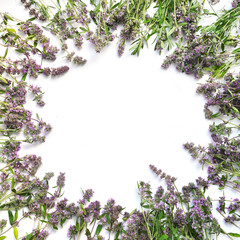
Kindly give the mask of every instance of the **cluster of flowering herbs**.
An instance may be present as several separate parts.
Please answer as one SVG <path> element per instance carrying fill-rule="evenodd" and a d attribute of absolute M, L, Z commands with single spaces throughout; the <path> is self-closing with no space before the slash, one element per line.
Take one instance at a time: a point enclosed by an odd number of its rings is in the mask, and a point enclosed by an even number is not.
<path fill-rule="evenodd" d="M 29 14 L 35 18 L 48 23 L 43 27 L 47 29 L 59 39 L 63 50 L 67 53 L 66 58 L 74 63 L 83 64 L 87 61 L 81 57 L 74 55 L 77 53 L 68 51 L 68 46 L 66 41 L 71 38 L 78 49 L 82 48 L 84 38 L 89 41 L 95 46 L 96 52 L 99 52 L 117 37 L 118 39 L 118 53 L 120 57 L 123 53 L 127 42 L 131 43 L 131 53 L 139 55 L 141 49 L 148 44 L 149 38 L 154 38 L 155 46 L 155 50 L 160 53 L 165 46 L 169 49 L 175 45 L 178 45 L 185 41 L 192 41 L 195 33 L 198 29 L 198 21 L 202 12 L 204 1 L 190 0 L 181 1 L 177 0 L 156 1 L 150 0 L 117 1 L 113 0 L 109 1 L 103 0 L 99 1 L 95 0 L 90 0 L 90 11 L 84 2 L 79 0 L 68 0 L 65 4 L 60 1 L 54 1 L 50 7 L 42 1 L 30 0 L 20 0 L 25 8 L 29 10 Z M 113 32 L 119 27 L 121 28 L 119 36 Z"/>
<path fill-rule="evenodd" d="M 181 192 L 178 191 L 175 184 L 176 178 L 170 176 L 158 169 L 154 166 L 150 165 L 151 170 L 160 178 L 165 180 L 166 188 L 165 190 L 161 185 L 153 196 L 152 194 L 151 187 L 149 183 L 140 182 L 139 188 L 144 217 L 148 228 L 148 235 L 150 235 L 150 239 L 211 239 L 212 235 L 218 236 L 223 231 L 217 221 L 213 216 L 212 211 L 212 203 L 210 198 L 205 197 L 204 193 L 209 183 L 200 178 L 196 180 L 196 183 L 189 183 L 189 185 L 183 187 Z"/>
<path fill-rule="evenodd" d="M 198 160 L 200 164 L 207 167 L 208 176 L 207 178 L 208 184 L 217 185 L 221 191 L 222 190 L 229 188 L 238 193 L 240 188 L 240 184 L 239 180 L 240 174 L 240 154 L 239 149 L 240 145 L 239 132 L 239 108 L 240 80 L 239 75 L 227 74 L 224 79 L 224 81 L 214 81 L 212 78 L 205 84 L 200 85 L 197 90 L 198 93 L 203 94 L 207 101 L 205 105 L 205 110 L 206 118 L 211 119 L 219 119 L 221 123 L 214 123 L 209 126 L 209 130 L 213 142 L 209 144 L 207 148 L 199 146 L 196 146 L 192 143 L 187 143 L 183 145 L 190 153 L 193 158 Z M 238 205 L 240 199 L 231 200 L 228 206 L 225 197 L 221 197 L 219 201 L 219 205 L 217 209 L 222 215 L 226 223 L 234 224 L 234 226 L 239 219 L 240 209 Z M 215 107 L 216 112 L 212 112 L 211 107 Z"/>
<path fill-rule="evenodd" d="M 26 98 L 28 91 L 32 94 L 39 105 L 44 107 L 43 93 L 40 87 L 31 85 L 26 81 L 27 77 L 32 78 L 37 78 L 45 69 L 31 57 L 35 55 L 43 59 L 50 60 L 48 56 L 52 56 L 51 60 L 55 60 L 55 55 L 57 52 L 57 48 L 50 45 L 50 40 L 43 35 L 43 31 L 37 25 L 32 23 L 32 20 L 21 22 L 6 14 L 1 14 L 2 21 L 0 30 L 1 46 L 6 49 L 4 56 L 0 57 L 1 64 L 0 69 L 0 80 L 1 98 L 0 109 L 1 125 L 0 132 L 2 137 L 1 142 L 0 194 L 0 211 L 8 211 L 8 220 L 2 219 L 0 223 L 0 239 L 5 239 L 8 231 L 13 229 L 15 239 L 19 239 L 18 228 L 26 218 L 33 216 L 40 221 L 33 231 L 22 239 L 46 239 L 48 232 L 43 224 L 40 220 L 45 218 L 50 211 L 57 211 L 57 207 L 56 203 L 61 194 L 61 189 L 64 185 L 64 174 L 59 175 L 57 183 L 57 188 L 54 193 L 49 194 L 49 181 L 53 174 L 48 172 L 42 180 L 38 178 L 36 174 L 42 162 L 41 157 L 32 154 L 21 156 L 19 152 L 23 142 L 31 143 L 44 142 L 46 135 L 50 132 L 52 127 L 37 116 L 35 119 L 31 111 L 25 109 Z M 53 76 L 61 74 L 67 71 L 69 67 L 66 66 L 62 67 L 49 69 Z M 13 60 L 7 56 L 11 50 L 18 51 L 17 60 Z M 19 139 L 19 133 L 23 133 L 23 139 Z M 20 216 L 20 210 L 24 211 Z"/>
<path fill-rule="evenodd" d="M 198 31 L 193 32 L 190 41 L 178 48 L 170 55 L 166 59 L 162 65 L 163 68 L 168 68 L 171 64 L 175 64 L 177 69 L 181 72 L 184 72 L 188 74 L 193 74 L 197 78 L 201 78 L 206 71 L 214 78 L 222 78 L 229 70 L 233 66 L 239 64 L 239 37 L 235 27 L 239 25 L 240 8 L 239 1 L 238 4 L 233 4 L 233 8 L 224 12 L 220 17 L 215 13 L 208 13 L 210 12 L 205 10 L 206 15 L 213 15 L 218 16 L 217 20 L 212 24 L 202 28 Z"/>
<path fill-rule="evenodd" d="M 57 229 L 69 219 L 75 218 L 77 222 L 69 228 L 68 239 L 79 239 L 83 233 L 90 239 L 104 239 L 101 233 L 103 229 L 108 230 L 109 238 L 114 234 L 114 239 L 180 239 L 184 238 L 197 239 L 210 239 L 212 234 L 225 233 L 212 215 L 212 201 L 204 196 L 205 189 L 212 185 L 217 185 L 222 189 L 229 186 L 238 191 L 240 183 L 238 181 L 239 174 L 238 153 L 239 143 L 238 136 L 230 137 L 231 129 L 239 127 L 233 120 L 239 119 L 238 91 L 238 79 L 228 74 L 225 85 L 213 80 L 198 89 L 207 99 L 205 110 L 207 119 L 228 115 L 232 116 L 218 125 L 214 124 L 210 126 L 213 142 L 207 149 L 190 143 L 183 145 L 194 157 L 199 159 L 201 164 L 209 164 L 207 181 L 200 178 L 182 189 L 181 194 L 175 187 L 175 179 L 151 166 L 152 170 L 166 182 L 167 190 L 159 187 L 153 198 L 150 185 L 142 182 L 139 184 L 142 212 L 138 211 L 128 214 L 111 199 L 102 209 L 99 201 L 91 202 L 92 190 L 87 190 L 78 204 L 68 203 L 68 199 L 60 199 L 65 177 L 63 173 L 58 176 L 55 193 L 49 194 L 49 181 L 54 174 L 49 173 L 41 180 L 35 176 L 42 159 L 34 155 L 18 156 L 22 141 L 16 139 L 16 133 L 23 131 L 26 137 L 23 142 L 43 142 L 51 127 L 40 119 L 32 119 L 32 113 L 24 108 L 25 98 L 27 91 L 31 92 L 39 105 L 44 106 L 42 89 L 27 83 L 26 76 L 36 78 L 41 74 L 48 76 L 56 76 L 67 72 L 69 68 L 65 66 L 58 68 L 43 68 L 31 55 L 37 56 L 47 61 L 54 61 L 59 51 L 55 46 L 50 45 L 50 40 L 43 34 L 43 30 L 32 21 L 37 19 L 46 23 L 45 28 L 58 38 L 68 61 L 81 65 L 85 64 L 86 60 L 68 51 L 67 40 L 72 38 L 75 46 L 80 49 L 83 44 L 83 37 L 93 43 L 98 53 L 116 37 L 112 33 L 120 25 L 124 26 L 120 32 L 118 52 L 122 56 L 127 40 L 133 43 L 132 54 L 138 54 L 150 38 L 155 35 L 155 50 L 160 52 L 166 45 L 169 49 L 176 41 L 180 47 L 164 62 L 164 67 L 168 67 L 170 63 L 176 63 L 180 71 L 194 74 L 197 78 L 202 76 L 204 70 L 213 71 L 212 77 L 223 77 L 232 64 L 237 64 L 239 57 L 238 38 L 231 35 L 231 31 L 239 16 L 239 1 L 234 0 L 231 9 L 218 18 L 216 22 L 198 32 L 199 28 L 198 23 L 203 5 L 196 1 L 167 0 L 163 1 L 123 1 L 119 2 L 91 1 L 93 10 L 88 11 L 86 4 L 78 0 L 68 0 L 65 6 L 57 0 L 53 10 L 41 1 L 20 0 L 33 18 L 25 22 L 20 22 L 6 14 L 2 14 L 1 34 L 2 46 L 6 48 L 5 54 L 1 59 L 1 76 L 0 81 L 3 100 L 1 104 L 1 114 L 3 127 L 0 131 L 5 138 L 2 143 L 2 161 L 7 165 L 1 169 L 1 210 L 8 210 L 10 229 L 14 230 L 15 238 L 19 240 L 17 226 L 24 218 L 32 215 L 39 220 L 38 227 L 21 239 L 46 239 L 48 235 L 47 226 Z M 226 222 L 235 224 L 238 219 L 239 201 L 236 197 L 227 207 L 226 200 L 223 196 L 219 201 L 218 211 L 224 216 Z M 14 49 L 25 57 L 14 60 L 8 59 L 7 55 L 10 48 Z M 151 18 L 146 12 L 152 6 L 158 10 Z M 18 211 L 24 207 L 25 211 L 22 218 L 18 219 Z M 210 106 L 219 106 L 217 114 L 211 111 Z M 0 223 L 0 230 L 3 230 L 7 222 L 3 219 Z M 235 47 L 230 53 L 225 51 L 225 46 Z M 7 24 L 17 22 L 17 30 Z M 96 25 L 95 31 L 90 30 L 91 21 Z M 229 233 L 228 236 L 239 237 L 239 234 Z M 227 62 L 223 62 L 223 57 L 231 59 Z M 4 239 L 5 230 L 0 237 Z M 21 81 L 16 79 L 22 77 Z"/>

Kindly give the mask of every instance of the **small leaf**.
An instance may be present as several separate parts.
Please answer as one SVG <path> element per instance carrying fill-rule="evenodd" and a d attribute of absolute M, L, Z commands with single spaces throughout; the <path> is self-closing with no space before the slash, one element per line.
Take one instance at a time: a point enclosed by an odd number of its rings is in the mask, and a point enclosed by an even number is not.
<path fill-rule="evenodd" d="M 232 106 L 232 109 L 237 113 L 239 113 L 238 109 L 236 107 Z"/>
<path fill-rule="evenodd" d="M 84 228 L 85 224 L 85 222 L 83 222 L 79 230 L 79 232 Z"/>
<path fill-rule="evenodd" d="M 6 48 L 5 53 L 3 57 L 3 58 L 7 58 L 6 57 L 8 53 L 8 48 Z"/>
<path fill-rule="evenodd" d="M 13 215 L 11 210 L 8 210 L 8 213 L 10 225 L 13 225 L 13 219 L 14 221 Z"/>
<path fill-rule="evenodd" d="M 47 215 L 47 219 L 50 220 L 52 216 L 52 214 L 48 213 Z"/>
<path fill-rule="evenodd" d="M 18 239 L 18 232 L 17 227 L 14 226 L 13 232 L 14 230 L 14 236 L 16 240 Z"/>
<path fill-rule="evenodd" d="M 86 232 L 86 236 L 91 236 L 91 233 L 87 227 Z"/>
<path fill-rule="evenodd" d="M 0 240 L 3 240 L 7 238 L 6 236 L 2 236 L 1 235 Z"/>
<path fill-rule="evenodd" d="M 207 9 L 203 9 L 204 14 L 208 15 L 212 15 L 217 16 L 217 14 L 216 13 L 212 13 Z"/>
<path fill-rule="evenodd" d="M 240 52 L 240 48 L 238 48 L 233 51 L 232 52 L 233 54 L 238 53 Z"/>
<path fill-rule="evenodd" d="M 163 240 L 168 239 L 168 235 L 165 234 L 163 235 L 159 238 L 159 240 Z"/>
<path fill-rule="evenodd" d="M 14 222 L 17 221 L 18 217 L 18 210 L 16 210 L 15 213 L 14 218 Z"/>
<path fill-rule="evenodd" d="M 2 82 L 6 84 L 8 84 L 7 80 L 0 76 L 0 82 Z"/>
<path fill-rule="evenodd" d="M 41 205 L 41 213 L 44 219 L 46 218 L 46 206 L 45 205 Z"/>
<path fill-rule="evenodd" d="M 13 189 L 15 185 L 14 177 L 13 179 L 12 177 L 11 184 L 11 189 Z"/>
<path fill-rule="evenodd" d="M 15 51 L 20 53 L 24 53 L 25 51 L 22 49 L 16 49 Z"/>
<path fill-rule="evenodd" d="M 76 226 L 76 231 L 79 232 L 80 230 L 80 225 L 78 219 L 76 220 L 76 224 L 75 228 Z"/>
<path fill-rule="evenodd" d="M 229 233 L 227 234 L 233 237 L 240 237 L 240 234 L 234 233 Z"/>
<path fill-rule="evenodd" d="M 34 237 L 32 233 L 31 233 L 26 236 L 26 240 L 30 240 L 34 238 L 32 237 Z"/>
<path fill-rule="evenodd" d="M 58 227 L 55 225 L 53 225 L 53 229 L 58 230 Z"/>
<path fill-rule="evenodd" d="M 111 11 L 112 10 L 118 6 L 119 4 L 119 2 L 117 3 L 111 7 Z"/>
<path fill-rule="evenodd" d="M 102 229 L 102 225 L 98 225 L 98 227 L 96 229 L 95 235 L 99 235 Z"/>
<path fill-rule="evenodd" d="M 57 2 L 60 8 L 61 8 L 60 2 L 61 1 L 57 0 Z"/>
<path fill-rule="evenodd" d="M 4 18 L 8 19 L 9 20 L 14 21 L 9 15 L 5 14 L 4 13 Z"/>
<path fill-rule="evenodd" d="M 88 30 L 82 27 L 78 27 L 84 32 L 88 32 Z"/>
<path fill-rule="evenodd" d="M 49 222 L 44 220 L 39 220 L 44 223 L 49 224 Z"/>
<path fill-rule="evenodd" d="M 34 40 L 34 47 L 36 48 L 38 44 L 38 41 L 36 40 Z"/>
<path fill-rule="evenodd" d="M 25 81 L 26 80 L 27 74 L 25 73 L 22 77 L 22 79 L 20 80 Z"/>
<path fill-rule="evenodd" d="M 35 20 L 36 18 L 37 17 L 33 17 L 27 20 L 26 21 L 26 22 Z"/>
<path fill-rule="evenodd" d="M 16 30 L 11 28 L 7 28 L 6 30 L 10 33 L 16 33 Z"/>

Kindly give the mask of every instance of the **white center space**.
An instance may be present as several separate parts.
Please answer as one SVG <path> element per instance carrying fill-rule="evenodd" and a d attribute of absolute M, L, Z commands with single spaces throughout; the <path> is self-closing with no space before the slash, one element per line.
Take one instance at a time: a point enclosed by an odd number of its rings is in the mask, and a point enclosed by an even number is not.
<path fill-rule="evenodd" d="M 139 57 L 132 56 L 127 52 L 121 59 L 117 56 L 115 43 L 100 54 L 96 54 L 93 49 L 88 49 L 81 52 L 84 56 L 88 55 L 88 63 L 83 67 L 73 68 L 63 77 L 56 79 L 39 79 L 38 84 L 42 86 L 45 93 L 46 106 L 42 109 L 37 109 L 38 114 L 53 125 L 53 130 L 46 140 L 46 143 L 33 148 L 28 146 L 27 152 L 33 152 L 43 157 L 43 165 L 41 172 L 53 171 L 57 174 L 61 172 L 66 172 L 66 197 L 75 200 L 79 200 L 81 189 L 92 188 L 95 192 L 95 198 L 104 202 L 113 197 L 117 203 L 125 207 L 130 211 L 138 207 L 137 182 L 142 180 L 149 181 L 155 186 L 160 184 L 154 175 L 149 169 L 149 164 L 153 164 L 160 168 L 167 173 L 177 177 L 179 186 L 185 184 L 204 174 L 198 164 L 193 161 L 188 153 L 183 149 L 182 144 L 188 141 L 206 145 L 209 141 L 208 130 L 209 122 L 204 119 L 203 109 L 204 99 L 195 93 L 197 84 L 193 78 L 177 72 L 173 67 L 167 71 L 160 68 L 163 59 L 152 51 L 145 49 Z"/>

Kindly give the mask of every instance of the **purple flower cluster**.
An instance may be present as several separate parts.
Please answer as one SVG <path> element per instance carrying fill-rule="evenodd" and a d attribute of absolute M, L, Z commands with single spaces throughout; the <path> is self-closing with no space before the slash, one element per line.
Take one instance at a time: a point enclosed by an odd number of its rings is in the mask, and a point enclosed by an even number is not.
<path fill-rule="evenodd" d="M 6 113 L 4 117 L 4 124 L 6 128 L 6 129 L 17 130 L 21 130 L 23 126 L 31 121 L 31 118 L 32 114 L 30 111 L 26 110 L 22 107 L 19 107 L 15 108 L 9 108 Z"/>
<path fill-rule="evenodd" d="M 162 234 L 166 234 L 170 239 L 173 233 L 170 229 L 172 224 L 172 228 L 177 228 L 180 235 L 186 228 L 192 233 L 188 233 L 196 239 L 202 239 L 205 233 L 205 230 L 209 229 L 218 235 L 220 234 L 220 227 L 217 221 L 212 214 L 212 203 L 210 199 L 204 197 L 205 189 L 209 187 L 210 181 L 200 178 L 196 179 L 196 184 L 190 183 L 182 188 L 182 192 L 178 192 L 175 187 L 174 183 L 176 179 L 169 176 L 165 174 L 159 169 L 152 165 L 150 165 L 151 170 L 162 179 L 164 179 L 167 187 L 166 192 L 162 186 L 159 186 L 153 199 L 150 195 L 143 195 L 142 201 L 145 205 L 146 209 L 154 209 L 158 213 L 160 210 L 161 215 L 152 216 L 153 220 L 157 217 L 168 218 L 169 220 L 167 226 L 162 225 Z M 152 204 L 152 206 L 146 205 L 146 203 Z M 148 188 L 148 192 L 150 192 L 149 185 Z M 149 226 L 150 225 L 154 223 L 149 222 Z M 183 204 L 185 206 L 183 209 Z"/>
<path fill-rule="evenodd" d="M 27 9 L 29 9 L 29 14 L 38 19 L 41 21 L 45 21 L 47 20 L 46 11 L 45 13 L 44 9 L 40 8 L 40 9 L 38 12 L 34 7 L 33 9 L 34 5 L 34 1 L 22 0 L 21 1 L 21 3 L 25 5 L 23 6 Z"/>
<path fill-rule="evenodd" d="M 31 85 L 29 86 L 29 90 L 33 95 L 34 96 L 33 101 L 37 101 L 37 104 L 42 107 L 46 104 L 45 103 L 42 99 L 44 93 L 42 92 L 40 87 Z"/>
<path fill-rule="evenodd" d="M 5 102 L 7 102 L 9 105 L 9 107 L 13 107 L 14 108 L 20 105 L 22 105 L 26 103 L 26 92 L 27 94 L 26 87 L 26 83 L 22 81 L 19 81 L 16 86 L 9 86 L 6 91 Z"/>
<path fill-rule="evenodd" d="M 77 214 L 78 210 L 78 207 L 73 203 L 67 204 L 68 200 L 66 198 L 64 199 L 59 201 L 56 206 L 55 210 L 51 213 L 51 218 L 50 216 L 49 223 L 53 226 L 57 226 L 67 219 L 70 219 Z"/>
<path fill-rule="evenodd" d="M 187 74 L 193 74 L 197 78 L 201 78 L 203 75 L 203 69 L 212 68 L 210 67 L 219 66 L 223 63 L 223 58 L 217 53 L 221 43 L 217 39 L 217 37 L 213 34 L 209 34 L 205 34 L 200 37 L 197 37 L 193 40 L 188 45 L 181 48 L 177 48 L 172 54 L 168 56 L 162 65 L 163 68 L 167 69 L 171 64 L 176 64 L 177 71 L 184 72 Z"/>
<path fill-rule="evenodd" d="M 121 227 L 121 222 L 118 221 L 118 220 L 123 209 L 120 205 L 115 205 L 115 201 L 114 199 L 110 199 L 106 202 L 108 203 L 103 207 L 103 209 L 100 221 L 102 225 L 106 225 L 108 226 L 106 229 L 111 232 L 112 231 L 114 231 L 120 227 Z"/>
<path fill-rule="evenodd" d="M 35 142 L 44 142 L 45 140 L 45 136 L 50 132 L 52 127 L 48 124 L 45 122 L 41 120 L 36 120 L 37 124 L 33 124 L 35 123 L 32 121 L 27 122 L 24 130 L 24 134 L 26 137 L 26 142 L 32 143 Z"/>
<path fill-rule="evenodd" d="M 143 214 L 145 214 L 138 211 L 135 211 L 130 217 L 127 222 L 126 231 L 123 233 L 122 238 L 124 240 L 136 240 L 134 239 L 148 240 L 147 228 L 146 227 L 144 218 Z"/>
<path fill-rule="evenodd" d="M 20 69 L 22 74 L 29 74 L 30 77 L 37 78 L 40 70 L 41 69 L 41 65 L 37 64 L 36 60 L 33 59 L 28 56 L 26 57 L 28 58 L 24 58 L 21 62 L 20 65 L 21 63 L 22 68 Z"/>
<path fill-rule="evenodd" d="M 14 162 L 14 169 L 18 170 L 18 171 L 22 172 L 26 171 L 27 172 L 31 175 L 34 176 L 39 168 L 42 162 L 41 159 L 41 157 L 37 157 L 36 155 L 27 155 L 22 158 L 23 159 L 18 159 L 18 160 Z"/>
<path fill-rule="evenodd" d="M 58 53 L 59 49 L 57 47 L 53 46 L 46 46 L 48 47 L 44 47 L 42 54 L 42 57 L 43 59 L 55 61 L 56 59 L 56 54 Z"/>
<path fill-rule="evenodd" d="M 21 147 L 21 142 L 17 141 L 6 141 L 3 147 L 2 148 L 2 149 L 1 153 L 3 157 L 3 161 L 7 162 L 10 161 L 10 162 L 14 159 L 19 157 L 18 153 Z"/>
<path fill-rule="evenodd" d="M 209 82 L 198 87 L 197 92 L 200 93 L 204 94 L 204 95 L 207 100 L 204 107 L 205 113 L 206 118 L 210 119 L 221 115 L 225 115 L 234 117 L 238 116 L 240 109 L 240 102 L 239 98 L 240 90 L 240 77 L 238 76 L 235 77 L 231 74 L 227 74 L 224 79 L 226 81 L 223 83 L 218 82 L 214 82 L 210 78 Z M 218 107 L 218 111 L 217 113 L 213 113 L 210 108 L 213 106 L 217 106 Z"/>
<path fill-rule="evenodd" d="M 53 68 L 51 74 L 53 77 L 61 75 L 65 73 L 69 70 L 69 67 L 67 66 L 63 66 L 58 68 Z"/>
<path fill-rule="evenodd" d="M 39 230 L 35 229 L 32 233 L 32 234 L 27 236 L 27 237 L 23 237 L 22 240 L 26 240 L 30 238 L 29 237 L 31 237 L 37 240 L 46 240 L 49 235 L 49 232 L 46 230 Z"/>
<path fill-rule="evenodd" d="M 71 239 L 75 239 L 74 238 L 77 234 L 78 233 L 76 229 L 76 226 L 75 225 L 71 225 L 68 230 L 67 237 Z"/>
<path fill-rule="evenodd" d="M 240 0 L 233 0 L 232 5 L 233 8 L 235 8 L 239 5 L 240 1 Z"/>

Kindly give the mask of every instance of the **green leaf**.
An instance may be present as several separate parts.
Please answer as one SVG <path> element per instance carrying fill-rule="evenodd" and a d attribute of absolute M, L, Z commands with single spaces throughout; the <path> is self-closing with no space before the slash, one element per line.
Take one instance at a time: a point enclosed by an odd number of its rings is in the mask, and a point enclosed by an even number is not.
<path fill-rule="evenodd" d="M 118 6 L 120 4 L 118 3 L 117 3 L 111 7 L 111 11 L 112 10 Z"/>
<path fill-rule="evenodd" d="M 106 219 L 108 224 L 112 223 L 111 222 L 110 216 L 107 214 L 106 215 Z"/>
<path fill-rule="evenodd" d="M 13 225 L 14 219 L 13 215 L 11 210 L 8 210 L 8 213 L 10 225 Z"/>
<path fill-rule="evenodd" d="M 34 238 L 32 237 L 34 237 L 32 233 L 31 233 L 26 236 L 26 240 L 30 240 Z"/>
<path fill-rule="evenodd" d="M 25 73 L 22 77 L 22 79 L 20 80 L 25 81 L 26 80 L 27 74 Z"/>
<path fill-rule="evenodd" d="M 91 233 L 87 227 L 86 232 L 86 236 L 91 236 Z"/>
<path fill-rule="evenodd" d="M 90 0 L 90 3 L 95 6 L 95 0 Z"/>
<path fill-rule="evenodd" d="M 44 219 L 46 218 L 46 206 L 45 205 L 41 205 L 41 213 Z"/>
<path fill-rule="evenodd" d="M 49 222 L 44 220 L 39 220 L 44 223 L 49 224 Z"/>
<path fill-rule="evenodd" d="M 78 219 L 76 220 L 76 224 L 75 228 L 76 226 L 76 231 L 79 232 L 80 230 L 80 225 Z"/>
<path fill-rule="evenodd" d="M 227 234 L 233 237 L 240 237 L 240 234 L 234 233 L 229 233 Z"/>
<path fill-rule="evenodd" d="M 3 240 L 7 238 L 6 236 L 2 236 L 1 235 L 0 240 Z M 26 240 L 27 240 L 27 239 L 26 238 Z"/>
<path fill-rule="evenodd" d="M 163 3 L 159 2 L 158 13 L 161 18 L 162 12 L 162 4 Z"/>
<path fill-rule="evenodd" d="M 30 190 L 24 190 L 21 192 L 17 192 L 16 194 L 20 196 L 28 196 L 32 194 L 28 191 Z"/>
<path fill-rule="evenodd" d="M 41 207 L 41 213 L 44 220 L 46 217 L 46 206 L 45 205 L 41 205 L 40 209 Z"/>
<path fill-rule="evenodd" d="M 61 1 L 57 0 L 57 2 L 60 8 L 61 8 L 60 2 Z"/>
<path fill-rule="evenodd" d="M 171 34 L 172 36 L 172 33 L 178 28 L 174 27 L 170 29 L 167 35 L 168 38 Z"/>
<path fill-rule="evenodd" d="M 163 240 L 168 239 L 168 235 L 165 234 L 163 235 L 159 238 L 159 240 Z"/>
<path fill-rule="evenodd" d="M 48 213 L 47 215 L 47 219 L 50 220 L 52 216 L 52 214 Z"/>
<path fill-rule="evenodd" d="M 204 14 L 208 15 L 212 15 L 217 16 L 217 14 L 216 13 L 212 13 L 207 9 L 203 9 Z"/>
<path fill-rule="evenodd" d="M 86 223 L 84 222 L 83 222 L 79 230 L 80 233 L 81 231 L 84 227 Z"/>
<path fill-rule="evenodd" d="M 0 76 L 0 81 L 6 84 L 8 84 L 7 80 Z"/>
<path fill-rule="evenodd" d="M 14 189 L 11 189 L 12 192 L 16 194 L 17 193 L 16 189 L 12 188 Z"/>
<path fill-rule="evenodd" d="M 88 32 L 88 30 L 82 27 L 78 27 L 84 32 Z"/>
<path fill-rule="evenodd" d="M 37 17 L 33 17 L 27 20 L 26 21 L 26 22 L 35 20 L 36 18 Z"/>
<path fill-rule="evenodd" d="M 99 235 L 102 229 L 102 225 L 98 225 L 98 227 L 96 229 L 95 235 Z"/>
<path fill-rule="evenodd" d="M 221 115 L 219 112 L 215 114 L 213 114 L 212 113 L 211 118 L 215 118 Z"/>
<path fill-rule="evenodd" d="M 13 189 L 15 185 L 14 177 L 13 179 L 12 177 L 11 184 L 11 189 Z"/>
<path fill-rule="evenodd" d="M 6 48 L 5 53 L 3 57 L 3 58 L 7 58 L 6 57 L 8 53 L 8 48 Z"/>
<path fill-rule="evenodd" d="M 8 19 L 9 20 L 14 21 L 9 15 L 5 14 L 4 13 L 4 18 Z"/>
<path fill-rule="evenodd" d="M 14 236 L 16 240 L 18 239 L 18 232 L 17 227 L 14 226 L 13 232 L 14 230 Z"/>
<path fill-rule="evenodd" d="M 15 213 L 14 218 L 14 222 L 17 221 L 18 217 L 18 210 L 16 210 Z"/>
<path fill-rule="evenodd" d="M 233 54 L 238 53 L 240 52 L 240 48 L 238 48 L 232 51 Z"/>
<path fill-rule="evenodd" d="M 12 28 L 7 28 L 6 30 L 10 33 L 16 33 L 16 30 Z"/>
<path fill-rule="evenodd" d="M 24 53 L 25 51 L 22 49 L 16 49 L 15 51 L 20 53 Z"/>
<path fill-rule="evenodd" d="M 53 225 L 53 229 L 58 230 L 58 227 L 55 225 Z"/>
<path fill-rule="evenodd" d="M 34 47 L 36 48 L 38 44 L 38 40 L 34 40 Z"/>
<path fill-rule="evenodd" d="M 236 107 L 232 106 L 232 109 L 237 113 L 239 113 L 238 109 Z"/>
<path fill-rule="evenodd" d="M 66 217 L 60 220 L 62 221 L 60 223 L 62 227 L 63 225 L 66 221 Z"/>

